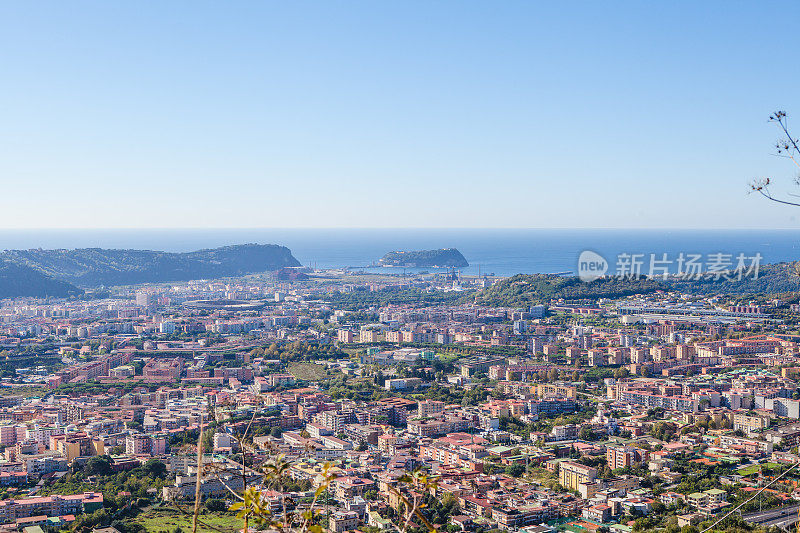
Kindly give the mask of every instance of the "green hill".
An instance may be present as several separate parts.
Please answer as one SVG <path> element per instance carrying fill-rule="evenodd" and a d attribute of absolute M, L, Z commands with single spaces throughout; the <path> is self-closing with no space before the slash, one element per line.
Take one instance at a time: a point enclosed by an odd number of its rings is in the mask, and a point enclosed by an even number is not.
<path fill-rule="evenodd" d="M 714 279 L 706 275 L 700 280 L 671 278 L 664 280 L 649 280 L 644 278 L 629 280 L 605 277 L 586 283 L 573 276 L 566 277 L 548 274 L 518 275 L 501 280 L 489 287 L 463 298 L 464 302 L 474 302 L 484 305 L 520 307 L 547 302 L 551 299 L 563 298 L 567 300 L 595 300 L 601 298 L 618 298 L 638 294 L 645 294 L 660 290 L 699 294 L 737 295 L 742 294 L 774 294 L 800 291 L 800 262 L 761 265 L 757 280 L 749 276 L 738 280 Z"/>
<path fill-rule="evenodd" d="M 455 248 L 447 248 L 447 249 L 412 251 L 395 251 L 387 253 L 379 260 L 379 264 L 384 266 L 405 267 L 467 267 L 469 264 L 462 254 Z"/>
<path fill-rule="evenodd" d="M 71 284 L 48 276 L 33 268 L 4 261 L 0 261 L 0 298 L 33 297 L 66 297 L 79 295 L 84 292 Z"/>
<path fill-rule="evenodd" d="M 184 253 L 143 250 L 88 248 L 68 250 L 45 250 L 41 249 L 21 250 L 12 250 L 0 253 L 0 260 L 38 272 L 42 276 L 84 287 L 122 285 L 152 282 L 165 282 L 236 276 L 258 272 L 271 271 L 300 264 L 287 247 L 275 245 L 244 244 Z"/>
<path fill-rule="evenodd" d="M 796 291 L 800 290 L 800 276 L 798 276 L 798 270 L 800 263 L 787 263 L 766 264 L 760 266 L 757 279 L 753 279 L 752 276 L 743 276 L 741 280 L 712 279 L 690 280 L 685 281 L 674 279 L 668 280 L 667 284 L 671 289 L 686 293 L 707 294 L 773 294 Z"/>
<path fill-rule="evenodd" d="M 664 289 L 663 285 L 656 281 L 644 279 L 626 280 L 608 277 L 602 278 L 586 283 L 575 277 L 566 277 L 549 274 L 540 274 L 526 275 L 520 274 L 501 280 L 493 285 L 465 298 L 480 305 L 521 307 L 548 302 L 552 299 L 563 298 L 569 300 L 608 298 L 614 298 L 637 294 L 642 294 Z"/>

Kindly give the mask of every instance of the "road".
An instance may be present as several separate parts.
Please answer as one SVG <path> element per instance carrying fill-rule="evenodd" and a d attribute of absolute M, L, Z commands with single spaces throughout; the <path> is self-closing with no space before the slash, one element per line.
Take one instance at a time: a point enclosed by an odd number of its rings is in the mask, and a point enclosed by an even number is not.
<path fill-rule="evenodd" d="M 800 505 L 790 505 L 779 508 L 752 513 L 742 515 L 742 518 L 749 523 L 757 524 L 763 527 L 767 527 L 776 526 L 780 528 L 785 528 L 792 525 L 798 521 L 798 510 L 800 510 Z"/>
<path fill-rule="evenodd" d="M 768 528 L 774 526 L 783 529 L 787 529 L 793 526 L 798 521 L 798 517 L 796 513 L 794 514 L 790 514 L 786 516 L 776 518 L 773 520 L 761 523 L 760 526 Z"/>

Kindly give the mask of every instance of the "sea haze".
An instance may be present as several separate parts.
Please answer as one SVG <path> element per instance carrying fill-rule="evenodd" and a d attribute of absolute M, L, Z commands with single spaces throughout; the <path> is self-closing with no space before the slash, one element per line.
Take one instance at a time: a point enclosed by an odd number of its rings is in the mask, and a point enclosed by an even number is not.
<path fill-rule="evenodd" d="M 471 264 L 461 272 L 468 274 L 487 273 L 505 276 L 520 273 L 547 273 L 576 272 L 578 255 L 587 248 L 603 255 L 610 262 L 610 271 L 614 271 L 617 255 L 621 253 L 666 254 L 672 260 L 680 253 L 715 253 L 763 255 L 762 264 L 800 260 L 800 230 L 656 230 L 562 229 L 144 229 L 116 229 L 102 230 L 48 229 L 43 230 L 0 230 L 0 249 L 101 247 L 160 250 L 180 252 L 244 243 L 277 244 L 287 246 L 302 264 L 322 268 L 367 267 L 392 250 L 421 250 L 453 247 L 458 249 Z M 385 272 L 402 272 L 404 269 L 376 269 Z"/>

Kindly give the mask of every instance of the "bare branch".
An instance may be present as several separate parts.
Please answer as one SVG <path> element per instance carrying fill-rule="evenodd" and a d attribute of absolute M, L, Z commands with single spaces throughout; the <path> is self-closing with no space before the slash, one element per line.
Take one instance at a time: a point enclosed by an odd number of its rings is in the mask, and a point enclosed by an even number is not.
<path fill-rule="evenodd" d="M 800 145 L 798 140 L 792 137 L 789 131 L 787 113 L 783 111 L 776 111 L 769 116 L 769 121 L 777 123 L 784 136 L 776 142 L 775 146 L 778 157 L 785 157 L 790 159 L 800 169 L 800 162 L 797 158 L 800 154 Z M 754 181 L 751 185 L 752 191 L 757 192 L 766 198 L 774 202 L 793 206 L 800 207 L 800 203 L 781 199 L 773 195 L 769 190 L 770 178 L 765 178 L 767 179 Z M 800 184 L 796 178 L 795 184 Z M 791 196 L 797 196 L 793 194 L 787 193 Z"/>
<path fill-rule="evenodd" d="M 766 198 L 775 202 L 800 207 L 800 203 L 791 202 L 783 200 L 776 198 L 770 194 L 767 190 L 763 189 L 756 189 L 760 194 Z"/>
<path fill-rule="evenodd" d="M 203 441 L 204 427 L 203 416 L 201 412 L 199 437 L 197 443 L 197 469 L 196 476 L 195 497 L 194 512 L 192 528 L 192 533 L 197 533 L 198 518 L 200 509 L 201 489 L 201 482 L 203 467 Z"/>

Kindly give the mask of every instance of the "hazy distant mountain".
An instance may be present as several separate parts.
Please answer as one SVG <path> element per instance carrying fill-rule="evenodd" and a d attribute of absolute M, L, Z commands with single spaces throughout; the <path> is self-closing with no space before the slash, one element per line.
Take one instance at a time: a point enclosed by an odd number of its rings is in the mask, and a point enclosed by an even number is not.
<path fill-rule="evenodd" d="M 45 250 L 39 249 L 6 251 L 0 254 L 0 260 L 30 269 L 44 277 L 67 282 L 83 287 L 122 285 L 155 282 L 184 281 L 194 279 L 229 277 L 301 265 L 287 247 L 275 245 L 244 244 L 184 253 L 177 253 L 157 251 L 89 248 L 69 250 Z"/>
<path fill-rule="evenodd" d="M 445 249 L 416 251 L 396 251 L 390 252 L 383 256 L 379 261 L 379 265 L 401 267 L 467 267 L 469 264 L 462 254 L 455 248 L 449 248 Z"/>
<path fill-rule="evenodd" d="M 55 279 L 31 267 L 0 260 L 0 298 L 31 297 L 67 297 L 82 294 L 82 290 L 67 282 Z"/>

